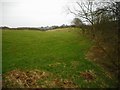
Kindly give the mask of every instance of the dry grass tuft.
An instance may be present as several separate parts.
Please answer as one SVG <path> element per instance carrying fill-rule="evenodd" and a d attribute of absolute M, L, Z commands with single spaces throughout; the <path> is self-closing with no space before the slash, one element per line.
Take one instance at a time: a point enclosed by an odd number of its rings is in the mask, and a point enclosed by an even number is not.
<path fill-rule="evenodd" d="M 24 87 L 28 88 L 33 87 L 38 87 L 38 86 L 37 82 L 36 84 L 37 80 L 45 78 L 46 78 L 50 75 L 46 72 L 40 71 L 39 70 L 25 71 L 18 70 L 14 70 L 9 72 L 4 75 L 5 80 L 4 81 L 3 86 L 7 87 L 11 86 L 11 83 L 13 87 L 20 87 L 24 88 Z"/>
<path fill-rule="evenodd" d="M 16 70 L 11 71 L 7 73 L 4 75 L 3 86 L 4 88 L 8 87 L 6 88 L 56 88 L 54 87 L 63 88 L 75 88 L 78 86 L 70 80 L 64 79 L 66 80 L 61 79 L 50 73 L 38 70 L 37 69 L 28 71 L 24 71 L 16 69 Z"/>
<path fill-rule="evenodd" d="M 90 70 L 87 71 L 79 73 L 81 74 L 79 75 L 85 79 L 85 81 L 90 82 L 94 81 L 96 79 L 96 75 L 95 75 L 94 71 Z"/>

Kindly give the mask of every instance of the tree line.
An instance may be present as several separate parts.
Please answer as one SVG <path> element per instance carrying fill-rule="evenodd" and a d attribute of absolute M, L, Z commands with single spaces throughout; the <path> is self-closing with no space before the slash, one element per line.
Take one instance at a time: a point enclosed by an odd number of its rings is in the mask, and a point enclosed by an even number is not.
<path fill-rule="evenodd" d="M 117 2 L 109 0 L 108 2 L 100 2 L 92 0 L 89 0 L 85 1 L 79 1 L 74 5 L 78 7 L 68 7 L 67 9 L 69 13 L 74 15 L 75 17 L 72 22 L 73 25 L 77 25 L 76 26 L 81 28 L 82 30 L 82 34 L 87 36 L 92 40 L 94 41 L 96 46 L 100 48 L 104 53 L 106 55 L 106 59 L 107 63 L 104 63 L 105 62 L 103 59 L 103 62 L 105 66 L 110 68 L 108 69 L 118 77 L 116 78 L 119 78 L 120 72 L 120 62 L 119 58 L 120 46 L 120 12 L 120 2 Z M 111 63 L 108 65 L 106 64 Z"/>

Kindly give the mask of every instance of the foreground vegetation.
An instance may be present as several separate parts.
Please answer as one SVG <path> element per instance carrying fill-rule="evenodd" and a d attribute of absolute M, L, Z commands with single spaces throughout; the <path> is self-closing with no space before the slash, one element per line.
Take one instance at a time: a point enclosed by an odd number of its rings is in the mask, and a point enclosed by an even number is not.
<path fill-rule="evenodd" d="M 14 30 L 4 30 L 3 33 L 3 77 L 4 75 L 3 82 L 3 87 L 40 87 L 44 88 L 55 87 L 61 87 L 65 88 L 69 87 L 73 88 L 77 87 L 86 88 L 91 87 L 89 88 L 102 87 L 110 87 L 108 88 L 116 87 L 117 85 L 116 79 L 101 67 L 94 63 L 88 60 L 85 56 L 93 44 L 90 40 L 81 34 L 80 35 L 80 30 L 77 28 L 65 28 L 63 29 L 58 29 L 44 32 L 40 31 L 34 31 L 23 30 L 25 31 L 19 30 L 20 31 Z"/>

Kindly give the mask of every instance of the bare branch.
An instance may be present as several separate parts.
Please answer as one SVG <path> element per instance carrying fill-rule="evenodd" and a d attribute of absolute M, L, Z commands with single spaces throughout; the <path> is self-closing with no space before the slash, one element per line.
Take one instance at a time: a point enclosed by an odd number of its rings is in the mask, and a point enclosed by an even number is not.
<path fill-rule="evenodd" d="M 81 9 L 84 15 L 83 16 L 79 16 L 87 20 L 93 25 L 93 23 L 91 19 L 91 17 L 90 19 L 88 14 L 90 13 L 85 11 L 85 10 L 79 2 L 76 2 Z M 85 5 L 85 4 L 84 3 L 84 5 Z"/>
<path fill-rule="evenodd" d="M 68 11 L 76 16 L 77 16 L 77 13 L 76 13 L 70 10 L 72 9 L 68 8 Z"/>

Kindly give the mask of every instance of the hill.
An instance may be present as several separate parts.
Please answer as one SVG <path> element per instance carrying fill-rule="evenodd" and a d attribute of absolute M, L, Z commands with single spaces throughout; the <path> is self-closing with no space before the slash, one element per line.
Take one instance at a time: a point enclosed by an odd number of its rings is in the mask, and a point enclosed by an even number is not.
<path fill-rule="evenodd" d="M 102 87 L 107 88 L 116 87 L 116 79 L 101 67 L 94 63 L 86 59 L 85 55 L 93 44 L 90 40 L 81 34 L 80 35 L 80 30 L 77 28 L 63 28 L 65 29 L 60 28 L 62 29 L 57 29 L 54 31 L 48 31 L 46 32 L 30 30 L 30 31 L 26 30 L 22 31 L 23 30 L 4 30 L 3 33 L 3 42 L 2 40 L 3 46 L 3 53 L 2 51 L 3 59 L 3 82 L 4 80 L 3 86 L 6 87 L 15 87 L 19 88 L 24 87 L 29 87 L 33 88 L 34 87 L 47 88 L 54 87 L 59 88 L 61 87 L 66 88 L 70 87 L 73 88 L 77 87 L 84 88 L 98 88 Z"/>

